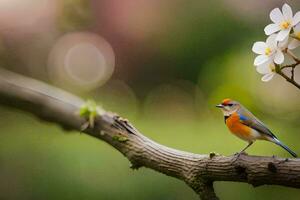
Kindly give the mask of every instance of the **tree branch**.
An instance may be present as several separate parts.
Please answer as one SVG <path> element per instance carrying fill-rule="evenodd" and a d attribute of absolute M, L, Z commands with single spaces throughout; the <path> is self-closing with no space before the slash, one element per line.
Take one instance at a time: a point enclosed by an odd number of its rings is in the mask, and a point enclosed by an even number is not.
<path fill-rule="evenodd" d="M 84 131 L 87 134 L 106 142 L 122 153 L 131 162 L 133 170 L 142 167 L 146 167 L 156 171 L 182 180 L 194 190 L 198 194 L 201 199 L 218 199 L 214 191 L 213 186 L 213 181 L 228 181 L 245 182 L 257 186 L 268 184 L 300 188 L 300 159 L 286 159 L 273 157 L 251 156 L 243 154 L 238 157 L 217 155 L 213 153 L 209 155 L 202 155 L 176 150 L 159 144 L 155 142 L 143 135 L 126 120 L 115 114 L 107 112 L 95 118 L 95 126 Z M 73 95 L 44 83 L 9 72 L 5 70 L 0 70 L 0 103 L 18 108 L 32 113 L 41 119 L 55 123 L 68 130 L 79 130 L 85 122 L 77 113 L 84 101 Z"/>

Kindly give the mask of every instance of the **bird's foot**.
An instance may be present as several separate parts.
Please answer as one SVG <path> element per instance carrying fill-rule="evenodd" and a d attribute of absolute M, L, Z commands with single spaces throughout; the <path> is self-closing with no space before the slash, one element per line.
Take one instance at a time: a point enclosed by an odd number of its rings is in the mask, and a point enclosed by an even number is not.
<path fill-rule="evenodd" d="M 239 151 L 241 152 L 237 152 L 233 155 L 234 159 L 233 162 L 236 162 L 239 158 L 241 155 L 249 155 L 244 151 Z"/>
<path fill-rule="evenodd" d="M 237 152 L 233 155 L 236 156 L 240 157 L 238 156 L 242 155 L 249 155 L 244 151 L 239 151 L 241 152 Z"/>

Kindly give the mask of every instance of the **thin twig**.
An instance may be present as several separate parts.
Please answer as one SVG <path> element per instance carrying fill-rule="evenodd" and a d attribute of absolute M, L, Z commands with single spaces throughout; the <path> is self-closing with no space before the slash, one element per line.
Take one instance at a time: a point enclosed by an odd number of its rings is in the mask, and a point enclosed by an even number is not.
<path fill-rule="evenodd" d="M 295 68 L 296 66 L 300 64 L 300 63 L 292 63 L 294 64 L 286 65 L 285 65 L 280 68 L 281 70 L 287 68 Z"/>
<path fill-rule="evenodd" d="M 294 77 L 294 73 L 295 67 L 292 67 L 291 72 L 291 79 L 295 81 Z"/>
<path fill-rule="evenodd" d="M 288 67 L 292 67 L 290 66 L 286 66 L 280 67 L 280 65 L 276 65 L 276 73 L 280 75 L 284 78 L 289 82 L 295 86 L 299 89 L 300 89 L 300 84 L 295 81 L 294 78 L 294 70 L 297 65 L 296 65 L 293 67 L 292 68 L 291 74 L 292 73 L 291 77 L 288 76 L 281 70 Z"/>
<path fill-rule="evenodd" d="M 295 62 L 295 63 L 289 65 L 279 66 L 281 65 L 276 65 L 276 73 L 280 75 L 284 78 L 289 82 L 295 86 L 299 89 L 300 89 L 300 84 L 295 81 L 295 69 L 300 63 L 300 59 L 299 59 L 290 51 L 286 48 L 283 52 L 284 52 L 292 58 Z M 282 70 L 287 68 L 291 68 L 291 77 L 290 77 L 283 72 L 284 71 Z"/>

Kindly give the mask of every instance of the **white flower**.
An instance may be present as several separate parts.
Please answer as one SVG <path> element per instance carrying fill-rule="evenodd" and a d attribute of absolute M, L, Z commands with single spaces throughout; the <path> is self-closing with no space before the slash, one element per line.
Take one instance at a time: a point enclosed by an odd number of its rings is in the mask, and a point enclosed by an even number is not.
<path fill-rule="evenodd" d="M 282 64 L 284 60 L 284 55 L 282 51 L 282 50 L 285 46 L 286 41 L 285 39 L 282 43 L 278 43 L 276 40 L 277 35 L 275 33 L 267 38 L 266 42 L 258 41 L 260 42 L 255 42 L 252 48 L 252 51 L 257 54 L 260 54 L 255 58 L 254 63 L 254 65 L 257 66 L 264 64 L 267 62 L 272 61 L 273 63 L 273 61 L 277 64 Z"/>
<path fill-rule="evenodd" d="M 296 25 L 293 29 L 294 33 L 293 34 L 294 39 L 292 39 L 288 46 L 289 49 L 294 49 L 298 47 L 299 45 L 300 47 L 300 24 Z"/>
<path fill-rule="evenodd" d="M 271 11 L 270 16 L 271 19 L 274 23 L 267 25 L 264 30 L 266 35 L 270 35 L 274 33 L 279 31 L 279 32 L 276 38 L 277 41 L 282 41 L 287 38 L 292 28 L 300 22 L 300 12 L 297 12 L 293 17 L 293 13 L 291 8 L 288 4 L 284 4 L 282 8 L 282 13 L 279 8 L 276 8 Z"/>
<path fill-rule="evenodd" d="M 269 61 L 261 65 L 257 66 L 257 68 L 256 69 L 258 73 L 263 74 L 263 77 L 260 79 L 265 82 L 266 82 L 271 80 L 276 73 L 275 66 L 275 64 L 271 61 Z"/>

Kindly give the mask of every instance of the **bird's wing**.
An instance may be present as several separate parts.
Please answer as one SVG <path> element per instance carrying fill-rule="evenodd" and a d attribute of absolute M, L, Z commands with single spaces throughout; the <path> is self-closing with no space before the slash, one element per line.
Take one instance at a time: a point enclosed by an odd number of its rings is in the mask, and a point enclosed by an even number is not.
<path fill-rule="evenodd" d="M 240 122 L 245 125 L 248 126 L 257 131 L 260 133 L 265 134 L 273 138 L 277 138 L 267 127 L 265 124 L 258 119 L 249 111 L 245 108 L 244 107 L 240 109 L 239 109 L 238 113 L 240 117 Z"/>

